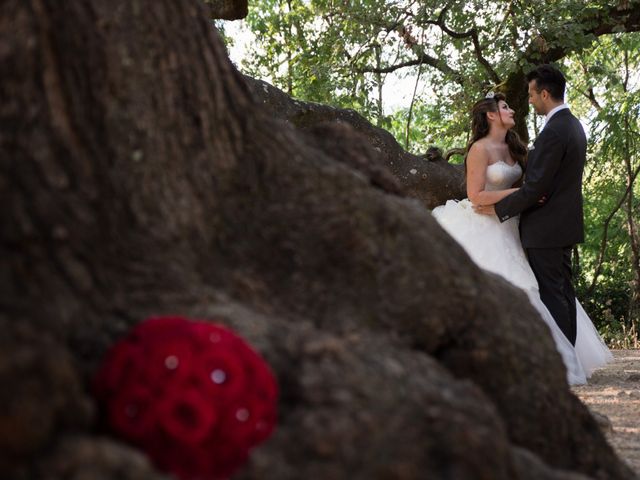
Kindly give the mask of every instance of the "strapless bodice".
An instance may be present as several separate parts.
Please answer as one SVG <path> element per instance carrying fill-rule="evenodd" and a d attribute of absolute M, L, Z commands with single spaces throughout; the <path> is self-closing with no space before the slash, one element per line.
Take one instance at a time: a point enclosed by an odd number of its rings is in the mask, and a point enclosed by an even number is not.
<path fill-rule="evenodd" d="M 509 165 L 501 160 L 488 166 L 486 172 L 486 179 L 485 190 L 491 191 L 508 189 L 519 179 L 522 174 L 522 170 L 519 164 Z"/>

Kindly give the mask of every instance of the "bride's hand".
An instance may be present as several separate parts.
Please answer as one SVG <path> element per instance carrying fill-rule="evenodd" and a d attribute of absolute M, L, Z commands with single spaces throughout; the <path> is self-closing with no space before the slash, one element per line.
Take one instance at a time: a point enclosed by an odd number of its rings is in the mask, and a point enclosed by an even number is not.
<path fill-rule="evenodd" d="M 490 215 L 495 215 L 495 209 L 494 205 L 475 205 L 474 203 L 473 207 L 474 211 L 479 214 Z"/>

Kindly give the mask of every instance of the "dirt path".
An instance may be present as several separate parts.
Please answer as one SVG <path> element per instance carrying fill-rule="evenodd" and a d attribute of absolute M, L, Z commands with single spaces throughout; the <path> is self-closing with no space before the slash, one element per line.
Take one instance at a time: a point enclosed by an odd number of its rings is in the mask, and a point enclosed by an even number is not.
<path fill-rule="evenodd" d="M 613 350 L 615 361 L 594 373 L 587 385 L 573 387 L 573 390 L 601 421 L 609 441 L 620 455 L 640 475 L 640 350 Z M 601 418 L 598 414 L 603 415 L 607 418 Z"/>

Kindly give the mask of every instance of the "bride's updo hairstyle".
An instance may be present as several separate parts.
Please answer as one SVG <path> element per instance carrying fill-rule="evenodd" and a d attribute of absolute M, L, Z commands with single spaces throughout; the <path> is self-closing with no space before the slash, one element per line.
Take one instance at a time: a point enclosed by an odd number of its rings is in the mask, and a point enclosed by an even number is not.
<path fill-rule="evenodd" d="M 505 101 L 506 97 L 500 93 L 495 93 L 492 97 L 483 99 L 476 102 L 473 106 L 471 112 L 472 117 L 471 138 L 466 148 L 464 162 L 466 175 L 466 159 L 469 151 L 474 143 L 488 135 L 490 128 L 489 122 L 487 116 L 487 112 L 499 112 L 498 105 L 500 101 Z M 524 164 L 526 160 L 527 152 L 526 146 L 520 139 L 517 133 L 511 129 L 507 130 L 505 141 L 508 146 L 511 157 L 521 166 L 524 172 Z"/>

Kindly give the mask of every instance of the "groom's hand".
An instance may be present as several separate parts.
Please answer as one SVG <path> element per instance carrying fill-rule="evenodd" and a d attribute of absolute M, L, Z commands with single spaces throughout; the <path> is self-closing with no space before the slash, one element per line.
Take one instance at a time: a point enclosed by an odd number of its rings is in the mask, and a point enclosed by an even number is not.
<path fill-rule="evenodd" d="M 480 214 L 491 215 L 495 215 L 495 206 L 493 205 L 473 205 L 473 208 L 476 213 Z"/>

